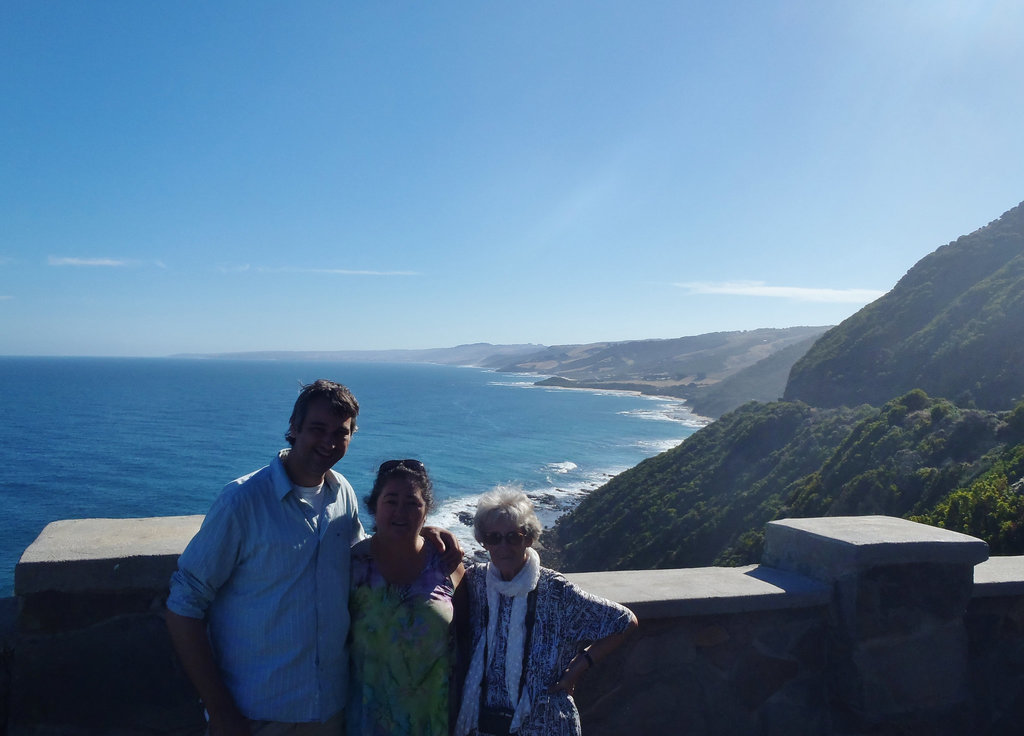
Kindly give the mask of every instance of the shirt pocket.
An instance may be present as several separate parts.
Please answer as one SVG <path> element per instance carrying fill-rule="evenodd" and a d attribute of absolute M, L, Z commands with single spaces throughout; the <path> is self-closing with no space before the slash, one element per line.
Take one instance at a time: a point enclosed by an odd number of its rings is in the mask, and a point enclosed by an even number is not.
<path fill-rule="evenodd" d="M 279 588 L 283 581 L 298 580 L 308 566 L 315 564 L 318 544 L 318 538 L 304 523 L 270 527 L 260 530 L 258 538 L 253 542 L 245 559 L 240 561 L 239 570 L 245 573 L 244 577 L 255 587 L 264 589 Z"/>

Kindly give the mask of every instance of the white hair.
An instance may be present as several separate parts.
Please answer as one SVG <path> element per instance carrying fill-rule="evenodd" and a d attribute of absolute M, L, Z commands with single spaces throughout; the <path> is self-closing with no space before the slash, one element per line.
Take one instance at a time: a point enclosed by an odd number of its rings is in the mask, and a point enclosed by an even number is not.
<path fill-rule="evenodd" d="M 542 526 L 537 516 L 532 502 L 518 486 L 499 485 L 479 498 L 474 519 L 474 535 L 477 541 L 482 543 L 482 537 L 485 532 L 484 525 L 499 519 L 509 520 L 516 528 L 523 530 L 531 541 L 537 541 L 542 531 Z"/>

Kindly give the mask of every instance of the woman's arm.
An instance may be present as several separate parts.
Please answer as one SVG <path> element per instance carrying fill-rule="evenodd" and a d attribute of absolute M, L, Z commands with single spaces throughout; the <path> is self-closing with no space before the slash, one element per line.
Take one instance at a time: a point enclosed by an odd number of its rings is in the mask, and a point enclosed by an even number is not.
<path fill-rule="evenodd" d="M 630 611 L 630 618 L 627 628 L 621 632 L 609 635 L 592 643 L 575 656 L 561 675 L 560 679 L 547 689 L 549 693 L 564 691 L 570 696 L 574 694 L 575 686 L 584 673 L 596 665 L 624 642 L 627 637 L 638 627 L 636 616 Z"/>
<path fill-rule="evenodd" d="M 452 600 L 454 611 L 454 635 L 455 655 L 452 662 L 451 691 L 450 690 L 451 708 L 450 726 L 454 727 L 459 715 L 466 678 L 472 657 L 472 633 L 470 591 L 472 573 L 460 564 L 451 579 L 454 589 Z"/>
<path fill-rule="evenodd" d="M 461 562 L 449 576 L 453 589 L 452 601 L 453 609 L 453 621 L 456 640 L 457 651 L 464 652 L 468 646 L 470 627 L 470 612 L 468 588 L 468 581 L 465 577 L 466 573 L 465 568 Z"/>
<path fill-rule="evenodd" d="M 457 593 L 458 590 L 465 574 L 465 568 L 461 561 L 449 576 L 453 587 Z"/>

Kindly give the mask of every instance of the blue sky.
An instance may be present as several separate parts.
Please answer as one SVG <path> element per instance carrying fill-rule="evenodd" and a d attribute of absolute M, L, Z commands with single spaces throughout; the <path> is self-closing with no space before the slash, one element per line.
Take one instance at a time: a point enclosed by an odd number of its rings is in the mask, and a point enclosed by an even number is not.
<path fill-rule="evenodd" d="M 475 342 L 556 344 L 683 336 L 722 330 L 836 324 L 888 289 L 923 256 L 1024 201 L 1024 4 L 1017 2 L 874 1 L 626 2 L 154 2 L 6 0 L 0 7 L 0 355 L 164 355 L 182 352 L 420 348 Z"/>

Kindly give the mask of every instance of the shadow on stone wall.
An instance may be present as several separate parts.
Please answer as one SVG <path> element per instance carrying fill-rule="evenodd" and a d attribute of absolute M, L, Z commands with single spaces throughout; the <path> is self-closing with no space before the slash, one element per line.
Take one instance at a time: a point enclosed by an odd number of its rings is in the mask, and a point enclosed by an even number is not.
<path fill-rule="evenodd" d="M 763 566 L 577 574 L 569 577 L 586 589 L 630 606 L 640 618 L 640 631 L 584 678 L 576 694 L 587 736 L 686 734 L 690 736 L 910 736 L 1019 735 L 1024 718 L 1024 558 L 987 558 L 987 549 L 981 540 L 896 519 L 863 518 L 786 520 L 769 524 Z M 205 727 L 197 697 L 177 664 L 162 618 L 166 584 L 179 553 L 198 526 L 199 516 L 156 519 L 84 520 L 51 524 L 23 557 L 16 575 L 16 598 L 0 600 L 0 723 L 8 736 L 138 736 L 203 734 Z M 114 550 L 104 547 L 112 534 L 122 541 Z"/>

